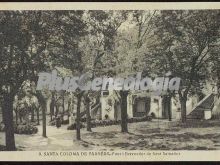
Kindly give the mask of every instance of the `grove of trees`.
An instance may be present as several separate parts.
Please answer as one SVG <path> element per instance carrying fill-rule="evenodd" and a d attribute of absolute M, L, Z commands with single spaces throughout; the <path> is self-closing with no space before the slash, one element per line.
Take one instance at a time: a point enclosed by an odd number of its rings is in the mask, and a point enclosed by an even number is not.
<path fill-rule="evenodd" d="M 39 125 L 39 110 L 42 115 L 43 137 L 47 137 L 46 132 L 46 106 L 47 99 L 51 98 L 50 113 L 53 115 L 58 95 L 64 100 L 61 103 L 64 109 L 65 96 L 76 98 L 77 105 L 76 114 L 77 135 L 76 139 L 80 140 L 80 111 L 82 99 L 86 103 L 87 131 L 92 131 L 89 105 L 92 97 L 100 97 L 100 93 L 77 91 L 71 94 L 70 92 L 56 93 L 56 91 L 36 91 L 36 86 L 39 72 L 50 72 L 54 69 L 59 70 L 60 68 L 63 72 L 57 71 L 61 75 L 70 74 L 75 76 L 87 72 L 91 74 L 91 79 L 97 76 L 120 76 L 125 77 L 137 72 L 141 72 L 145 75 L 151 76 L 156 75 L 163 75 L 170 71 L 173 76 L 181 77 L 181 89 L 174 95 L 178 95 L 181 106 L 181 114 L 182 122 L 186 122 L 186 101 L 189 96 L 200 92 L 203 88 L 206 80 L 213 79 L 219 88 L 220 85 L 219 66 L 220 56 L 219 52 L 220 36 L 220 10 L 184 10 L 178 11 L 174 10 L 154 11 L 107 11 L 99 10 L 87 11 L 78 10 L 74 11 L 0 11 L 0 103 L 3 116 L 3 121 L 5 125 L 6 147 L 7 150 L 16 150 L 14 131 L 14 123 L 19 121 L 13 117 L 13 113 L 18 105 L 17 98 L 23 98 L 28 92 L 30 97 L 35 97 L 38 103 L 33 106 L 35 110 L 31 111 L 33 119 L 36 113 Z M 122 120 L 121 122 L 122 132 L 128 132 L 127 121 L 127 99 L 128 91 L 118 91 L 121 101 Z M 27 87 L 29 90 L 24 93 Z"/>

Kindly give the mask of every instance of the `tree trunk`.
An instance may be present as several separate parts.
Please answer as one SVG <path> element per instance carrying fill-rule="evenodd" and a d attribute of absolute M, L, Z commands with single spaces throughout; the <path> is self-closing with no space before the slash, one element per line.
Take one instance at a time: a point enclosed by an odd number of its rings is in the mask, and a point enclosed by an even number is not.
<path fill-rule="evenodd" d="M 185 123 L 186 121 L 186 102 L 187 98 L 182 98 L 181 101 L 181 117 L 182 123 Z"/>
<path fill-rule="evenodd" d="M 4 105 L 3 107 L 3 103 L 2 101 L 1 107 L 2 107 L 1 111 L 2 115 L 2 121 L 4 124 L 4 122 L 3 109 Z"/>
<path fill-rule="evenodd" d="M 220 69 L 218 73 L 217 87 L 217 95 L 219 99 L 220 96 Z"/>
<path fill-rule="evenodd" d="M 19 112 L 19 116 L 20 122 L 21 124 L 23 122 L 21 112 Z"/>
<path fill-rule="evenodd" d="M 169 120 L 170 122 L 172 120 L 172 116 L 171 105 L 171 97 L 168 95 L 163 95 L 162 104 L 162 117 Z"/>
<path fill-rule="evenodd" d="M 168 116 L 168 120 L 171 121 L 172 120 L 172 116 L 171 105 L 171 97 L 170 96 L 166 96 L 167 98 L 167 106 Z"/>
<path fill-rule="evenodd" d="M 85 100 L 86 104 L 86 119 L 87 127 L 87 131 L 92 132 L 91 125 L 91 121 L 90 108 L 90 99 L 86 96 Z"/>
<path fill-rule="evenodd" d="M 57 117 L 59 112 L 59 107 L 56 103 L 55 108 L 56 106 L 55 117 Z"/>
<path fill-rule="evenodd" d="M 52 122 L 52 118 L 54 115 L 54 111 L 55 103 L 55 99 L 54 92 L 50 93 L 52 94 L 51 98 L 50 109 L 50 114 L 51 120 Z"/>
<path fill-rule="evenodd" d="M 121 99 L 121 132 L 128 132 L 127 121 L 127 100 L 128 92 L 126 91 L 120 91 Z"/>
<path fill-rule="evenodd" d="M 18 110 L 16 108 L 15 112 L 16 124 L 17 126 L 18 122 Z"/>
<path fill-rule="evenodd" d="M 39 112 L 39 107 L 36 108 L 37 116 L 37 125 L 40 125 L 40 121 Z"/>
<path fill-rule="evenodd" d="M 34 122 L 34 116 L 35 118 L 34 110 L 35 109 L 31 108 L 31 122 Z"/>
<path fill-rule="evenodd" d="M 64 90 L 62 97 L 62 110 L 63 108 L 62 120 L 63 122 L 63 119 L 65 111 L 65 92 Z"/>
<path fill-rule="evenodd" d="M 76 136 L 77 140 L 81 140 L 80 133 L 80 113 L 81 101 L 82 95 L 80 94 L 78 94 L 77 99 L 77 105 L 76 120 Z"/>
<path fill-rule="evenodd" d="M 13 103 L 14 97 L 12 96 L 6 95 L 8 96 L 4 96 L 3 115 L 5 127 L 5 134 L 6 146 L 6 150 L 9 151 L 14 151 L 16 150 L 15 143 L 14 130 L 13 113 Z"/>
<path fill-rule="evenodd" d="M 37 97 L 41 107 L 42 113 L 42 123 L 43 131 L 42 135 L 43 137 L 47 137 L 46 134 L 46 106 L 47 108 L 46 104 L 46 100 L 43 95 L 43 94 L 38 91 L 37 92 Z"/>
<path fill-rule="evenodd" d="M 43 137 L 47 137 L 46 132 L 46 107 L 44 104 L 42 107 L 42 121 L 43 131 L 42 135 Z"/>
<path fill-rule="evenodd" d="M 68 115 L 69 115 L 71 107 L 71 103 L 72 102 L 68 101 L 68 108 L 67 106 Z"/>
<path fill-rule="evenodd" d="M 3 110 L 4 106 L 4 102 L 2 98 L 0 96 L 0 104 L 1 108 L 0 111 L 2 115 L 1 114 L 2 119 L 1 119 L 4 124 Z"/>

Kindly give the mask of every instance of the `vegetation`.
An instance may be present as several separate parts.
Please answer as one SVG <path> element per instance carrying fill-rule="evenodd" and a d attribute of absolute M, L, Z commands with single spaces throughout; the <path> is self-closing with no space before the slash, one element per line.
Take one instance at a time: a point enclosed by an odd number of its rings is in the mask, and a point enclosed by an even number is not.
<path fill-rule="evenodd" d="M 176 93 L 169 93 L 170 97 L 178 95 L 181 105 L 182 122 L 186 122 L 186 102 L 188 97 L 192 95 L 199 94 L 204 87 L 206 81 L 211 79 L 219 87 L 220 82 L 219 69 L 219 56 L 220 14 L 219 10 L 205 11 L 199 10 L 191 11 L 105 11 L 97 10 L 99 11 L 0 11 L 0 103 L 3 115 L 3 121 L 5 126 L 6 142 L 6 150 L 16 150 L 14 133 L 36 133 L 36 128 L 31 126 L 34 123 L 42 125 L 43 129 L 42 136 L 46 138 L 46 127 L 47 123 L 46 118 L 47 113 L 50 113 L 50 120 L 52 121 L 60 115 L 62 117 L 67 116 L 76 111 L 76 122 L 71 128 L 77 131 L 76 139 L 81 140 L 80 136 L 82 104 L 85 104 L 87 131 L 91 132 L 93 126 L 99 124 L 91 122 L 90 104 L 93 99 L 99 99 L 100 92 L 84 92 L 76 90 L 73 94 L 67 91 L 57 92 L 53 89 L 42 91 L 36 91 L 36 86 L 39 72 L 50 72 L 54 69 L 62 76 L 80 75 L 86 72 L 91 75 L 91 79 L 97 76 L 118 76 L 125 77 L 130 76 L 137 72 L 141 72 L 147 76 L 163 75 L 169 72 L 182 79 L 181 89 Z M 121 105 L 121 132 L 128 132 L 127 105 L 127 97 L 130 91 L 117 91 Z M 50 112 L 47 112 L 47 101 L 50 100 Z M 14 126 L 14 123 L 19 124 L 26 124 L 23 126 Z M 68 102 L 68 107 L 65 107 L 65 102 Z M 29 114 L 32 116 L 29 121 Z"/>

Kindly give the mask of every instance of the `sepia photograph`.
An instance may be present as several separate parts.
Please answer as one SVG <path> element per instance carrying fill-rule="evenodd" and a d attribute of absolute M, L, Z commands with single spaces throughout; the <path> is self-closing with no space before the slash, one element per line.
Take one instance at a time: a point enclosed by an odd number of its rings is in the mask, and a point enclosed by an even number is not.
<path fill-rule="evenodd" d="M 0 10 L 0 151 L 40 151 L 39 155 L 47 156 L 52 154 L 77 155 L 77 151 L 91 151 L 90 156 L 97 155 L 96 151 L 104 151 L 108 155 L 110 151 L 211 151 L 220 150 L 220 9 L 212 9 L 202 10 L 198 9 L 188 10 L 171 9 L 167 10 L 101 10 L 97 8 L 97 10 Z M 74 151 L 59 153 L 55 151 Z"/>

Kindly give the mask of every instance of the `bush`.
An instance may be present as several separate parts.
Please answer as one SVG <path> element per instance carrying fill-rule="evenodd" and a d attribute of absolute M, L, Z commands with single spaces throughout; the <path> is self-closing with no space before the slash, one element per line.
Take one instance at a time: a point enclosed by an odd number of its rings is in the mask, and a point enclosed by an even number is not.
<path fill-rule="evenodd" d="M 0 151 L 6 151 L 6 147 L 2 145 L 0 145 Z"/>
<path fill-rule="evenodd" d="M 92 123 L 91 124 L 93 128 L 96 127 L 100 126 L 104 126 L 117 125 L 121 123 L 121 121 L 117 120 L 119 121 L 115 120 L 94 120 L 90 122 Z M 128 119 L 128 123 L 142 122 L 145 121 L 150 121 L 153 119 L 149 116 L 145 116 L 145 117 L 132 118 Z"/>
<path fill-rule="evenodd" d="M 119 121 L 115 120 L 111 120 L 107 119 L 108 120 L 92 120 L 91 123 L 91 127 L 93 128 L 101 126 L 106 126 L 117 125 L 121 123 L 121 121 L 117 120 Z M 132 118 L 128 119 L 128 123 L 133 123 L 137 122 L 150 121 L 152 120 L 152 117 L 150 116 L 146 116 L 144 117 Z M 75 123 L 69 126 L 68 127 L 67 129 L 70 130 L 74 130 L 76 129 L 76 125 Z M 81 124 L 81 128 L 85 128 L 85 125 Z"/>
<path fill-rule="evenodd" d="M 14 124 L 14 133 L 19 134 L 34 134 L 38 132 L 38 128 L 32 125 L 20 125 L 22 124 L 18 125 Z M 5 130 L 5 126 L 2 122 L 0 125 L 0 132 L 4 132 Z"/>
<path fill-rule="evenodd" d="M 38 128 L 32 125 L 16 125 L 14 128 L 14 132 L 18 134 L 36 134 L 38 132 Z"/>
<path fill-rule="evenodd" d="M 144 116 L 146 117 L 142 117 L 132 118 L 128 119 L 128 123 L 142 122 L 147 121 L 151 121 L 152 119 L 152 117 L 150 116 Z"/>
<path fill-rule="evenodd" d="M 94 120 L 90 122 L 92 123 L 91 124 L 93 128 L 96 127 L 101 126 L 105 126 L 116 125 L 120 123 L 120 121 L 112 120 Z"/>
<path fill-rule="evenodd" d="M 72 124 L 66 128 L 68 129 L 66 130 L 76 130 L 76 123 Z M 85 125 L 81 123 L 80 124 L 80 128 L 85 128 Z"/>

